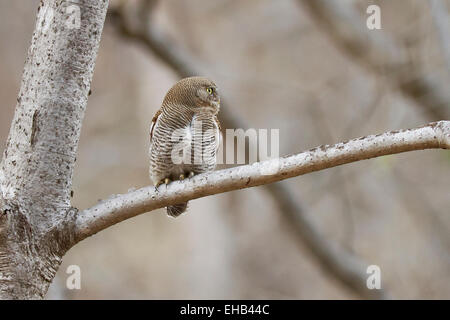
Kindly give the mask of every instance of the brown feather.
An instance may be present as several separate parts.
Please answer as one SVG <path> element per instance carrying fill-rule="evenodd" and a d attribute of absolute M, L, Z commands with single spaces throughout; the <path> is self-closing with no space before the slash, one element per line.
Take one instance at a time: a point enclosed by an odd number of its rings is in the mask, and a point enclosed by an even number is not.
<path fill-rule="evenodd" d="M 160 108 L 155 114 L 152 119 L 151 123 L 150 134 L 150 141 L 152 141 L 153 134 L 154 128 L 158 119 L 158 118 L 162 112 Z"/>

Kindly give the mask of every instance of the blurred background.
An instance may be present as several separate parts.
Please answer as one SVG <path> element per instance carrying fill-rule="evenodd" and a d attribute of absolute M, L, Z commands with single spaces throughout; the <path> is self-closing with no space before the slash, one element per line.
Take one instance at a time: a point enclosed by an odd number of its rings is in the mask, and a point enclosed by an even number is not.
<path fill-rule="evenodd" d="M 105 25 L 80 142 L 73 187 L 73 206 L 84 209 L 111 195 L 149 185 L 147 152 L 149 125 L 167 90 L 185 74 L 206 76 L 217 82 L 226 103 L 220 114 L 226 128 L 280 129 L 280 155 L 299 152 L 323 144 L 330 144 L 360 136 L 422 125 L 432 121 L 450 119 L 450 74 L 449 1 L 437 0 L 358 1 L 254 0 L 213 0 L 113 1 Z M 339 257 L 356 259 L 365 265 L 378 265 L 381 270 L 381 286 L 389 297 L 403 299 L 450 299 L 450 151 L 430 150 L 413 152 L 363 161 L 287 180 L 268 187 L 253 188 L 190 201 L 189 212 L 177 219 L 167 218 L 164 208 L 128 220 L 81 242 L 68 252 L 46 298 L 53 299 L 356 299 L 368 297 L 361 290 L 353 288 L 335 269 L 335 261 L 320 259 L 324 248 L 336 248 Z M 3 150 L 13 115 L 24 63 L 34 26 L 38 0 L 0 0 L 0 152 Z M 66 269 L 70 264 L 81 267 L 81 290 L 66 290 Z M 381 31 L 366 28 L 367 8 L 372 3 L 381 7 Z M 287 206 L 283 195 L 292 202 Z"/>

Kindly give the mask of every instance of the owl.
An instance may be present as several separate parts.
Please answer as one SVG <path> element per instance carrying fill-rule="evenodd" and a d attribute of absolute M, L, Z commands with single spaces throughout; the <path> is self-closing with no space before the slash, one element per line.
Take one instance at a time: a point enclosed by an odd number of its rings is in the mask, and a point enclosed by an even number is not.
<path fill-rule="evenodd" d="M 221 128 L 217 117 L 220 107 L 220 97 L 217 87 L 213 81 L 203 77 L 190 77 L 178 81 L 165 95 L 162 105 L 153 118 L 150 130 L 150 146 L 149 150 L 150 164 L 149 172 L 151 180 L 157 188 L 162 184 L 168 184 L 172 181 L 186 179 L 198 174 L 214 170 L 216 165 L 216 155 L 221 139 Z M 167 207 L 167 214 L 172 217 L 176 217 L 187 210 L 187 202 Z"/>

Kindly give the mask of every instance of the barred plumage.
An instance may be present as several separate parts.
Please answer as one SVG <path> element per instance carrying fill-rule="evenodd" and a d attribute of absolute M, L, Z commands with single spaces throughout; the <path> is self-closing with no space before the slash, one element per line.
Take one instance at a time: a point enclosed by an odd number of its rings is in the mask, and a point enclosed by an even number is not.
<path fill-rule="evenodd" d="M 219 146 L 220 134 L 220 126 L 217 116 L 220 106 L 220 98 L 215 84 L 211 80 L 201 77 L 191 77 L 180 80 L 167 92 L 161 107 L 153 118 L 150 133 L 150 178 L 156 186 L 175 180 L 187 178 L 193 175 L 214 170 L 216 163 L 216 153 Z M 188 203 L 181 203 L 174 206 L 167 207 L 167 213 L 171 216 L 176 217 L 185 211 Z"/>

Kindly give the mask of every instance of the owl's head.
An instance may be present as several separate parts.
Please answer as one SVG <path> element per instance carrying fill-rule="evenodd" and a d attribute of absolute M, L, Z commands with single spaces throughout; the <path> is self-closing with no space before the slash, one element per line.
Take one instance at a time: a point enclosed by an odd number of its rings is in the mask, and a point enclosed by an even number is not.
<path fill-rule="evenodd" d="M 213 114 L 218 114 L 220 107 L 220 98 L 216 84 L 212 81 L 203 77 L 188 77 L 190 78 L 185 78 L 179 81 L 169 90 L 164 99 L 163 105 L 172 105 L 188 107 L 190 109 L 195 112 L 210 112 Z"/>

